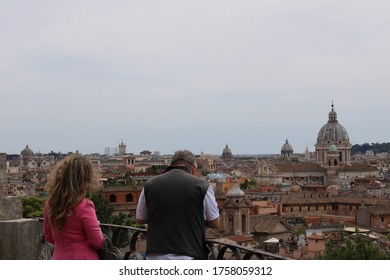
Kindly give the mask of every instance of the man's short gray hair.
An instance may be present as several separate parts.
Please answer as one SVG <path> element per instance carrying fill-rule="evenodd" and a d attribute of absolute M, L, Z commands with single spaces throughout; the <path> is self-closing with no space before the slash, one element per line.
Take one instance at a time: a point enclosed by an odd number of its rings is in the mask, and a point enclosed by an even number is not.
<path fill-rule="evenodd" d="M 176 151 L 171 160 L 171 165 L 174 165 L 178 163 L 183 162 L 189 163 L 195 166 L 196 166 L 195 159 L 195 155 L 191 152 L 187 150 L 180 150 Z"/>

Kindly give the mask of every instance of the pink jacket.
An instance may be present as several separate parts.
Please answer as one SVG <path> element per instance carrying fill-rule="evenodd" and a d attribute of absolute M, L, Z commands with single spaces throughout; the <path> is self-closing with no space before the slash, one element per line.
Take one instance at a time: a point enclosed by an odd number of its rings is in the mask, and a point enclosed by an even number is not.
<path fill-rule="evenodd" d="M 55 245 L 52 260 L 84 260 L 88 259 L 95 260 L 99 259 L 94 248 L 101 248 L 103 244 L 103 237 L 96 214 L 93 202 L 85 198 L 75 207 L 75 213 L 67 218 L 63 227 L 57 231 L 53 231 L 48 218 L 48 204 L 45 205 L 44 214 L 44 234 L 46 241 Z"/>

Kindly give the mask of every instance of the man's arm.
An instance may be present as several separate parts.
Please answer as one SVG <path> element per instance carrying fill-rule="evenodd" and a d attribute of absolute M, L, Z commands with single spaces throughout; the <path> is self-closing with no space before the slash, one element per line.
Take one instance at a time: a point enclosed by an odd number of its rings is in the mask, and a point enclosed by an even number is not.
<path fill-rule="evenodd" d="M 205 196 L 204 201 L 205 222 L 205 226 L 209 228 L 211 228 L 219 230 L 220 224 L 219 211 L 217 203 L 215 198 L 214 191 L 210 185 Z"/>
<path fill-rule="evenodd" d="M 219 217 L 211 221 L 206 221 L 206 227 L 215 229 L 219 230 L 220 224 L 220 219 Z"/>
<path fill-rule="evenodd" d="M 144 192 L 144 190 L 142 190 L 140 195 L 136 211 L 136 222 L 139 224 L 147 224 L 148 222 L 148 218 L 146 204 Z"/>

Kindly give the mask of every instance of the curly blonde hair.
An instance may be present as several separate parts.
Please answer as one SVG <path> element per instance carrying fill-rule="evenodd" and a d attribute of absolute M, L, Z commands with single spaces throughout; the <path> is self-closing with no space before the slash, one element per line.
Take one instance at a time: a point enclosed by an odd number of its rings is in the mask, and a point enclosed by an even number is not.
<path fill-rule="evenodd" d="M 82 200 L 87 195 L 88 191 L 99 184 L 99 176 L 97 172 L 93 167 L 90 161 L 81 155 L 77 154 L 68 156 L 63 160 L 59 164 L 50 177 L 46 186 L 46 189 L 49 194 L 47 204 L 48 202 L 48 217 L 54 230 L 58 230 L 62 228 L 65 222 L 66 217 L 72 215 L 75 208 Z"/>

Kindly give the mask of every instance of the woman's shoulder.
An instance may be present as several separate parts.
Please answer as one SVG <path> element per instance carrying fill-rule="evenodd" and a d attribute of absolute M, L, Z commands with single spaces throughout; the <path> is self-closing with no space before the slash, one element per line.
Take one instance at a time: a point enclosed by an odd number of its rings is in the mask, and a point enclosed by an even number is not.
<path fill-rule="evenodd" d="M 88 208 L 93 207 L 94 209 L 94 203 L 90 200 L 87 198 L 83 198 L 80 203 L 76 206 L 76 212 L 78 208 L 79 209 Z"/>

